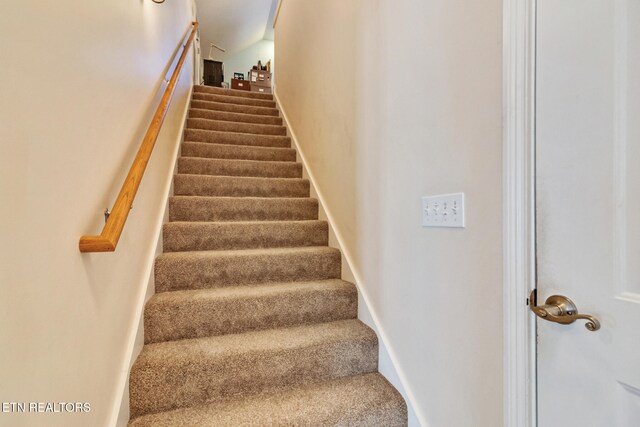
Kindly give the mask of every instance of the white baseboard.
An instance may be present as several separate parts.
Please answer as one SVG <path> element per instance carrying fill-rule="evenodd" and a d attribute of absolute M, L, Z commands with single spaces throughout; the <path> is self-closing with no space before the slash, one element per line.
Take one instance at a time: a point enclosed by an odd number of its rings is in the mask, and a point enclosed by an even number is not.
<path fill-rule="evenodd" d="M 172 154 L 172 162 L 173 166 L 168 181 L 163 191 L 164 195 L 161 203 L 165 208 L 159 213 L 154 222 L 154 234 L 158 236 L 155 250 L 149 253 L 144 265 L 145 277 L 148 277 L 147 286 L 141 286 L 136 296 L 135 311 L 138 315 L 132 317 L 128 330 L 129 334 L 125 351 L 120 369 L 118 373 L 118 381 L 112 406 L 111 414 L 107 426 L 126 427 L 129 420 L 129 374 L 132 366 L 143 347 L 144 343 L 143 316 L 145 304 L 154 292 L 154 281 L 153 268 L 155 259 L 162 251 L 162 241 L 161 230 L 168 217 L 168 199 L 172 193 L 173 177 L 177 162 L 184 133 L 182 131 Z M 188 101 L 185 105 L 181 121 L 180 128 L 185 129 L 193 88 L 192 84 L 187 95 Z"/>
<path fill-rule="evenodd" d="M 338 248 L 342 255 L 342 279 L 354 282 L 358 290 L 358 318 L 374 330 L 379 338 L 379 372 L 385 376 L 403 396 L 407 404 L 409 417 L 409 427 L 428 427 L 425 416 L 421 412 L 414 394 L 408 384 L 407 377 L 399 362 L 376 313 L 372 308 L 369 295 L 359 274 L 353 267 L 353 259 L 351 253 L 343 243 L 343 237 L 336 227 L 335 220 L 327 206 L 322 193 L 317 186 L 315 178 L 298 141 L 295 132 L 290 124 L 286 112 L 281 103 L 274 85 L 273 91 L 275 100 L 296 150 L 298 158 L 303 167 L 303 176 L 310 180 L 311 196 L 317 198 L 319 205 L 319 218 L 327 221 L 329 225 L 329 245 Z"/>

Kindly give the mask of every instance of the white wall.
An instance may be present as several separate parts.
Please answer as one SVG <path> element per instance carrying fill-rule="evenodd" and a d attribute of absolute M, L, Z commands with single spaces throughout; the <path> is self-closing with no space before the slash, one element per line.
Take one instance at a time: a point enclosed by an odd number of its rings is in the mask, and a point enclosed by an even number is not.
<path fill-rule="evenodd" d="M 0 242 L 0 402 L 90 402 L 92 411 L 87 414 L 0 414 L 0 426 L 108 426 L 119 409 L 122 379 L 128 368 L 130 346 L 147 283 L 171 177 L 173 162 L 192 79 L 192 63 L 188 61 L 116 253 L 80 254 L 77 241 L 82 234 L 99 234 L 103 224 L 102 210 L 113 203 L 165 85 L 162 80 L 174 52 L 192 19 L 191 0 L 172 0 L 159 5 L 150 0 L 94 2 L 25 0 L 0 2 L 0 55 L 3 63 L 0 74 Z"/>
<path fill-rule="evenodd" d="M 247 72 L 260 60 L 264 66 L 271 59 L 271 72 L 275 74 L 274 49 L 274 42 L 270 40 L 262 40 L 253 44 L 247 48 L 235 53 L 229 53 L 225 54 L 214 49 L 212 52 L 212 58 L 219 61 L 223 61 L 224 65 L 224 82 L 230 82 L 233 77 L 234 72 L 243 73 L 246 80 L 247 78 Z M 205 54 L 208 55 L 208 50 Z"/>
<path fill-rule="evenodd" d="M 395 355 L 408 392 L 414 397 L 414 410 L 424 426 L 489 427 L 502 425 L 502 384 L 501 123 L 501 1 L 495 0 L 479 3 L 445 0 L 351 1 L 329 0 L 319 5 L 311 0 L 283 1 L 276 23 L 275 49 L 278 66 L 276 90 L 313 175 L 352 264 L 352 268 L 388 342 L 388 350 Z M 463 230 L 421 228 L 421 196 L 459 191 L 466 192 L 467 227 Z M 317 79 L 319 68 L 327 78 Z"/>

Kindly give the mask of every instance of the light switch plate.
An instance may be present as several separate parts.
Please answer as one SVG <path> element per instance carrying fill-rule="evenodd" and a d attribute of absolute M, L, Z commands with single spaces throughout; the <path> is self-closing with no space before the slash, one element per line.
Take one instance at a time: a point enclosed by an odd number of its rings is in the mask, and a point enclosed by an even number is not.
<path fill-rule="evenodd" d="M 423 227 L 437 227 L 464 228 L 465 224 L 464 205 L 464 193 L 445 194 L 447 195 L 428 196 L 422 197 L 422 223 Z"/>

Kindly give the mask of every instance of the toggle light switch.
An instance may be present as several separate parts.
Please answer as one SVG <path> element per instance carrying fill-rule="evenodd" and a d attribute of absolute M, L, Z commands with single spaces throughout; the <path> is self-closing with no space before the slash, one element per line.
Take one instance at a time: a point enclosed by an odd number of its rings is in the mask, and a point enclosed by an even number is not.
<path fill-rule="evenodd" d="M 447 195 L 428 196 L 422 197 L 422 223 L 423 227 L 443 227 L 464 228 L 464 193 L 445 194 Z"/>

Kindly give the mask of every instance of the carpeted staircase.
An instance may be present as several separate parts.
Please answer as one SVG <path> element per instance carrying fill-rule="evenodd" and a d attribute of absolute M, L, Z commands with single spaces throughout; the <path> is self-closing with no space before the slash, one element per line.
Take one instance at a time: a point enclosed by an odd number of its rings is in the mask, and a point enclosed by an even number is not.
<path fill-rule="evenodd" d="M 406 426 L 407 418 L 406 405 L 399 393 L 377 372 L 378 346 L 376 334 L 357 319 L 357 292 L 354 285 L 341 280 L 341 253 L 328 245 L 328 224 L 318 220 L 318 201 L 309 197 L 309 181 L 302 178 L 302 170 L 271 95 L 195 86 L 173 193 L 169 203 L 169 223 L 163 227 L 164 253 L 157 258 L 155 268 L 156 293 L 147 303 L 144 315 L 145 346 L 132 368 L 130 379 L 130 426 L 358 426 Z"/>

